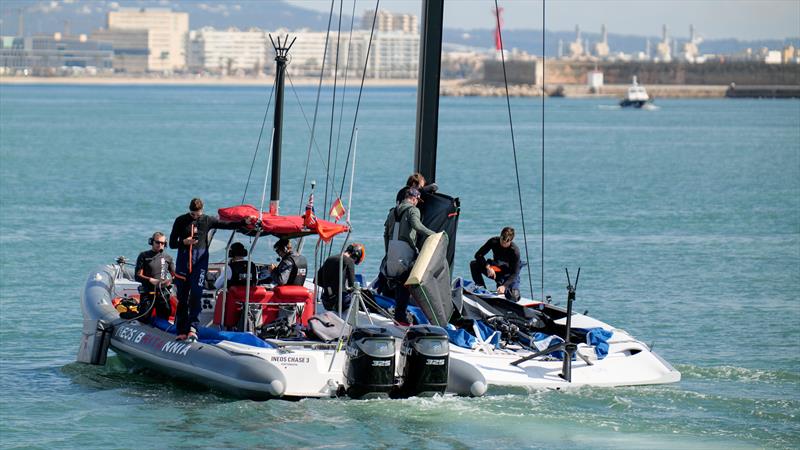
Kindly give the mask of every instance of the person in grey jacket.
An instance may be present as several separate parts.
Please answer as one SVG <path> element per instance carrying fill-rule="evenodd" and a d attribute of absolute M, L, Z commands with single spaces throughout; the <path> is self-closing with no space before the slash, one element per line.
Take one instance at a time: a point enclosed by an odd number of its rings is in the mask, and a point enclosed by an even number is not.
<path fill-rule="evenodd" d="M 420 249 L 417 245 L 417 237 L 419 233 L 426 237 L 435 233 L 423 225 L 420 218 L 420 212 L 417 206 L 420 199 L 420 192 L 415 188 L 409 188 L 403 201 L 397 206 L 391 209 L 385 222 L 384 239 L 388 258 L 389 241 L 392 237 L 393 228 L 397 222 L 399 224 L 398 239 L 407 242 L 416 252 Z M 407 272 L 388 280 L 394 290 L 394 295 L 396 303 L 394 315 L 395 320 L 402 325 L 408 325 L 408 320 L 406 312 L 410 294 L 404 283 L 410 272 L 410 267 Z"/>

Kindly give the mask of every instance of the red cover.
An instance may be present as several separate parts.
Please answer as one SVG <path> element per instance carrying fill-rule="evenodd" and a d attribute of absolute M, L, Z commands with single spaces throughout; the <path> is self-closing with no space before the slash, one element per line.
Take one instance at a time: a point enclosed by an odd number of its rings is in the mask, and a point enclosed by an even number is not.
<path fill-rule="evenodd" d="M 309 220 L 301 216 L 286 216 L 272 215 L 267 212 L 263 212 L 261 218 L 263 233 L 284 237 L 293 237 L 314 234 L 318 234 L 323 241 L 328 242 L 337 234 L 348 231 L 347 226 L 316 218 Z M 217 210 L 221 220 L 234 221 L 250 216 L 258 216 L 258 209 L 251 205 L 240 205 Z"/>

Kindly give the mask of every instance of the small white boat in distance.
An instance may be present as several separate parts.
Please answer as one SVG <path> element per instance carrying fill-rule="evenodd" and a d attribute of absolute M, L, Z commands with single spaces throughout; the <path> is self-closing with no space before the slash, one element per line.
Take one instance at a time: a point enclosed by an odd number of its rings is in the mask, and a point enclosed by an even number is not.
<path fill-rule="evenodd" d="M 625 97 L 620 102 L 620 107 L 631 107 L 640 108 L 652 102 L 652 100 L 644 87 L 638 84 L 637 77 L 633 75 L 632 84 L 628 89 Z"/>

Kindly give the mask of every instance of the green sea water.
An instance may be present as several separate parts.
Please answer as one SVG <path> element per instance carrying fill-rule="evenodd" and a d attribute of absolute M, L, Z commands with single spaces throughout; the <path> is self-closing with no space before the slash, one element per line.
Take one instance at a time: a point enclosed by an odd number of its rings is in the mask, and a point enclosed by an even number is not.
<path fill-rule="evenodd" d="M 345 400 L 241 401 L 163 378 L 128 372 L 113 355 L 104 368 L 74 363 L 82 324 L 79 296 L 89 272 L 121 255 L 133 258 L 147 247 L 147 237 L 157 229 L 166 231 L 195 195 L 204 198 L 208 212 L 241 202 L 269 94 L 269 88 L 42 86 L 0 86 L 0 445 L 4 448 L 285 448 L 800 448 L 800 102 L 795 100 L 661 100 L 657 111 L 617 110 L 612 99 L 546 99 L 544 115 L 544 222 L 541 203 L 542 115 L 540 99 L 513 99 L 512 104 L 526 237 L 523 232 L 505 100 L 498 98 L 442 98 L 437 181 L 441 191 L 462 199 L 454 273 L 468 276 L 468 262 L 476 248 L 506 225 L 514 226 L 532 274 L 522 273 L 526 295 L 544 293 L 563 305 L 566 297 L 563 267 L 582 268 L 576 307 L 647 342 L 683 374 L 682 382 L 673 385 L 539 392 L 499 391 L 488 397 L 351 401 Z M 366 243 L 368 257 L 360 269 L 371 278 L 382 255 L 382 224 L 397 191 L 412 170 L 416 91 L 412 89 L 366 89 L 359 113 L 352 209 L 353 239 Z M 316 179 L 316 212 L 323 212 L 329 147 L 331 172 L 327 204 L 340 187 L 354 111 L 355 91 L 348 90 L 342 116 L 337 104 L 331 126 L 331 90 L 322 92 L 306 185 Z M 281 205 L 284 214 L 300 211 L 316 89 L 287 90 Z M 259 204 L 272 124 L 268 119 L 245 200 Z"/>

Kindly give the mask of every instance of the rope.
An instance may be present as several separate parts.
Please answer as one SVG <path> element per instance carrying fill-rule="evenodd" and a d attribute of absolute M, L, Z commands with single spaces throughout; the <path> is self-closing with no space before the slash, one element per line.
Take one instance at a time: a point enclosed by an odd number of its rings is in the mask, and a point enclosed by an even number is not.
<path fill-rule="evenodd" d="M 316 98 L 315 111 L 314 109 L 313 123 L 311 133 L 311 138 L 309 142 L 307 159 L 301 193 L 299 207 L 299 212 L 302 214 L 304 203 L 305 190 L 310 162 L 311 156 L 311 150 L 314 140 L 315 130 L 319 105 L 322 84 L 328 47 L 329 38 L 335 0 L 331 0 L 331 9 L 329 15 L 328 27 L 327 29 L 321 68 Z"/>
<path fill-rule="evenodd" d="M 251 164 L 247 180 L 242 199 L 240 203 L 244 203 L 246 195 L 248 189 L 257 155 L 260 147 L 260 142 L 262 137 L 265 124 L 275 89 L 275 85 L 273 81 L 267 106 L 265 110 L 255 150 Z"/>
<path fill-rule="evenodd" d="M 380 3 L 380 0 L 376 0 L 376 5 L 374 11 L 370 35 L 360 84 L 351 132 L 345 164 L 344 173 L 346 173 L 350 160 L 357 121 L 363 90 L 368 63 L 374 34 L 377 15 Z M 339 193 L 340 198 L 342 195 L 346 176 L 343 176 Z"/>
<path fill-rule="evenodd" d="M 327 167 L 330 167 L 330 162 L 333 144 L 333 135 L 335 116 L 336 96 L 336 92 L 338 77 L 338 66 L 340 50 L 341 23 L 342 17 L 343 0 L 339 0 L 340 5 L 337 29 L 336 54 L 334 62 L 334 77 L 332 99 L 330 124 L 328 152 L 327 157 Z M 330 170 L 326 170 L 326 176 L 325 193 L 323 201 L 323 207 L 322 216 L 324 219 L 327 215 L 328 195 L 329 180 L 331 172 Z"/>
<path fill-rule="evenodd" d="M 515 171 L 517 186 L 520 212 L 523 231 L 523 238 L 525 250 L 526 260 L 529 260 L 529 256 L 526 230 L 519 173 L 514 131 L 510 101 L 504 53 L 504 46 L 502 37 L 502 33 L 500 25 L 500 14 L 498 13 L 496 16 L 497 27 L 499 36 L 501 56 L 508 113 L 510 128 Z M 527 264 L 527 270 L 529 281 L 530 292 L 533 293 L 532 280 L 530 269 L 530 264 Z M 499 11 L 498 0 L 494 0 L 495 8 Z"/>
<path fill-rule="evenodd" d="M 544 90 L 545 82 L 545 58 L 546 18 L 545 11 L 546 0 L 542 1 L 542 16 L 543 20 L 542 31 L 542 82 L 541 105 L 541 296 L 540 300 L 544 302 L 544 230 L 544 214 L 545 184 L 544 178 L 545 172 L 545 94 Z"/>
<path fill-rule="evenodd" d="M 311 123 L 309 122 L 306 114 L 303 107 L 299 96 L 293 83 L 288 71 L 287 71 L 286 75 L 288 80 L 296 99 L 302 115 L 309 131 L 312 131 Z M 317 143 L 312 134 L 312 139 L 314 147 L 316 150 L 320 160 L 320 162 L 325 170 L 327 170 L 327 168 L 324 157 Z"/>
<path fill-rule="evenodd" d="M 356 0 L 353 0 L 353 8 L 351 14 L 351 20 L 347 50 L 347 57 L 344 76 L 343 91 L 340 107 L 339 121 L 338 128 L 335 152 L 334 153 L 334 164 L 332 185 L 336 185 L 336 180 L 335 180 L 338 164 L 339 145 L 340 145 L 343 117 L 343 111 L 345 102 L 347 85 L 351 55 L 352 34 L 354 27 Z M 346 169 L 342 176 L 346 177 Z"/>

